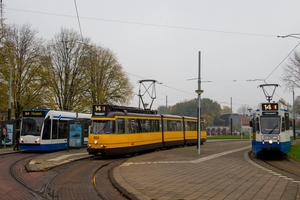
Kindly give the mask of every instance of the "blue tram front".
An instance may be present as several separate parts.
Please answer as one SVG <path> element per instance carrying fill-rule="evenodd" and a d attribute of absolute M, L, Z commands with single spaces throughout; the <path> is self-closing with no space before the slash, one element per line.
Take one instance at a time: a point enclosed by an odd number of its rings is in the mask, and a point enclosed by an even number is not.
<path fill-rule="evenodd" d="M 290 127 L 289 113 L 286 106 L 279 102 L 277 103 L 261 103 L 260 108 L 252 112 L 252 121 L 249 123 L 252 128 L 252 153 L 258 156 L 264 152 L 269 151 L 279 152 L 285 155 L 290 151 L 291 147 L 292 134 L 292 130 Z"/>

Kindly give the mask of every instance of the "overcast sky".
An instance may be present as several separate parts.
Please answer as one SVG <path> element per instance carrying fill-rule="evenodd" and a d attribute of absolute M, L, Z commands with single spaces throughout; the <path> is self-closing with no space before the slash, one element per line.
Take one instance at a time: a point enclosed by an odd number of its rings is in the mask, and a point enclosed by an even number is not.
<path fill-rule="evenodd" d="M 149 1 L 135 0 L 30 0 L 3 0 L 3 14 L 8 24 L 31 24 L 33 29 L 39 30 L 39 36 L 47 40 L 52 39 L 55 34 L 59 33 L 61 28 L 72 28 L 85 37 L 89 37 L 95 43 L 108 48 L 113 51 L 135 87 L 134 93 L 139 94 L 139 80 L 148 79 L 153 79 L 163 84 L 156 84 L 156 97 L 152 108 L 156 109 L 160 105 L 166 105 L 170 106 L 183 101 L 197 98 L 195 91 L 198 87 L 199 53 L 201 51 L 201 89 L 205 91 L 200 98 L 208 98 L 218 102 L 223 106 L 231 106 L 231 100 L 234 113 L 241 106 L 245 104 L 253 108 L 266 99 L 263 92 L 258 86 L 265 83 L 282 85 L 276 89 L 273 100 L 277 101 L 282 98 L 292 105 L 292 93 L 287 91 L 282 81 L 283 67 L 287 62 L 285 59 L 298 44 L 300 40 L 293 38 L 277 38 L 277 35 L 285 35 L 295 33 L 300 33 L 300 0 L 294 0 L 253 0 L 249 1 L 233 0 L 153 0 Z M 134 97 L 131 106 L 138 106 L 138 96 Z M 150 103 L 147 93 L 144 95 L 145 101 Z M 79 19 L 78 21 L 75 4 L 77 7 Z M 298 88 L 294 94 L 300 93 Z M 268 88 L 269 93 L 273 92 Z M 299 51 L 299 46 L 295 49 Z"/>

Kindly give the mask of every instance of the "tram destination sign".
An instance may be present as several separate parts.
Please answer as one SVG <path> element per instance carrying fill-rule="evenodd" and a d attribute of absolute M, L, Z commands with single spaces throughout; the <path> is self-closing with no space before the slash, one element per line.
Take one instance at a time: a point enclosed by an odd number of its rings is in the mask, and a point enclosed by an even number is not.
<path fill-rule="evenodd" d="M 23 116 L 26 117 L 45 117 L 45 112 L 41 111 L 23 111 Z"/>
<path fill-rule="evenodd" d="M 104 105 L 93 105 L 93 116 L 106 116 L 107 114 L 107 107 Z"/>
<path fill-rule="evenodd" d="M 278 103 L 262 103 L 262 111 L 278 111 Z"/>

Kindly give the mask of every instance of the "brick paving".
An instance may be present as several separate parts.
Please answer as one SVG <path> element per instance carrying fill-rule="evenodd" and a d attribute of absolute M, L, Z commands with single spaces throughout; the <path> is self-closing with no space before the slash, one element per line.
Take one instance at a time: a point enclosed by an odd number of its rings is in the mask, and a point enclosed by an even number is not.
<path fill-rule="evenodd" d="M 247 157 L 247 152 L 251 149 L 249 140 L 237 140 L 224 142 L 216 141 L 209 141 L 205 144 L 201 146 L 201 154 L 199 155 L 196 146 L 187 147 L 158 151 L 130 158 L 120 166 L 114 168 L 112 173 L 114 180 L 121 189 L 126 191 L 128 196 L 132 199 L 151 200 L 162 200 L 223 199 L 238 199 L 242 200 L 251 199 L 268 199 L 272 200 L 281 199 L 300 199 L 300 182 L 294 180 L 253 164 Z M 27 169 L 34 171 L 41 171 L 66 162 L 89 157 L 85 149 L 76 150 L 62 151 L 40 156 L 32 161 L 27 165 Z M 8 150 L 0 149 L 0 154 L 5 153 L 12 153 L 12 150 Z"/>
<path fill-rule="evenodd" d="M 250 149 L 250 141 L 231 141 L 225 145 L 220 142 L 209 142 L 201 147 L 201 155 L 197 154 L 197 148 L 194 146 L 190 147 L 178 148 L 156 152 L 131 158 L 121 165 L 115 168 L 113 172 L 115 180 L 126 190 L 133 195 L 137 199 L 154 200 L 205 199 L 270 199 L 274 200 L 279 199 L 300 199 L 300 184 L 280 175 L 258 167 L 251 163 L 247 157 L 247 153 Z"/>

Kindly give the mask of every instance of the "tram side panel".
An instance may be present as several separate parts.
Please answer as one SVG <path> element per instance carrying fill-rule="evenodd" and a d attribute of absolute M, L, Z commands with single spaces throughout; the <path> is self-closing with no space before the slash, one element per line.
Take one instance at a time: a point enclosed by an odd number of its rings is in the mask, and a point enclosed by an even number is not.
<path fill-rule="evenodd" d="M 184 137 L 183 124 L 183 118 L 174 116 L 174 117 L 164 115 L 163 114 L 161 119 L 162 121 L 163 127 L 162 132 L 163 130 L 163 136 L 162 140 L 163 140 L 164 147 L 170 147 L 184 145 Z"/>
<path fill-rule="evenodd" d="M 95 130 L 89 134 L 88 145 L 87 151 L 91 154 L 98 154 L 106 156 L 128 154 L 130 154 L 150 150 L 158 148 L 162 148 L 162 134 L 161 129 L 159 123 L 159 118 L 154 118 L 148 119 L 144 117 L 130 116 L 123 116 L 121 117 L 116 117 L 106 122 L 107 123 L 111 122 L 116 123 L 115 130 L 111 130 L 101 133 L 97 133 L 97 130 Z M 93 120 L 94 125 L 98 120 Z M 104 118 L 98 118 L 101 119 L 106 119 Z"/>
<path fill-rule="evenodd" d="M 44 110 L 29 110 L 22 112 L 22 120 L 20 132 L 20 150 L 30 151 L 51 151 L 62 150 L 67 148 L 67 133 L 68 135 L 67 121 L 70 120 L 83 119 L 90 120 L 91 114 L 79 113 L 70 112 L 66 111 Z M 87 138 L 83 139 L 87 142 Z M 87 137 L 87 134 L 83 136 Z"/>

